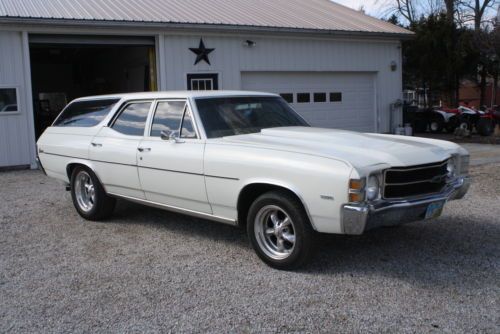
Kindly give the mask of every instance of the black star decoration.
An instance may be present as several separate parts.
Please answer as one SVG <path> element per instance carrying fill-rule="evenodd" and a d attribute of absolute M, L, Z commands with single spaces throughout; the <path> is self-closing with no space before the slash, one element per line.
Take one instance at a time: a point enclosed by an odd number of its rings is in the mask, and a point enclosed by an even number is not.
<path fill-rule="evenodd" d="M 194 65 L 197 65 L 200 61 L 204 60 L 207 64 L 211 65 L 209 60 L 208 55 L 216 49 L 212 48 L 206 48 L 202 39 L 200 39 L 199 47 L 197 48 L 189 48 L 191 51 L 197 55 Z"/>

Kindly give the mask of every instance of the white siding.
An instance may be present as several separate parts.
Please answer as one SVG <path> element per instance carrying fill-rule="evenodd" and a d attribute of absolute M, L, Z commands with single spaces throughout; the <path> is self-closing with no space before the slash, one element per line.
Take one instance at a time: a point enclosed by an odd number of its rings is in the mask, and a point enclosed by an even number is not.
<path fill-rule="evenodd" d="M 32 121 L 31 106 L 28 106 L 27 99 L 27 93 L 25 85 L 25 76 L 28 66 L 24 63 L 23 52 L 23 38 L 21 32 L 0 31 L 0 87 L 6 87 L 10 86 L 18 88 L 19 113 L 10 115 L 0 114 L 0 167 L 5 166 L 12 166 L 29 165 L 33 164 L 33 156 L 34 152 L 31 152 L 33 138 L 33 134 L 31 128 Z"/>
<path fill-rule="evenodd" d="M 383 41 L 332 39 L 303 39 L 297 38 L 245 36 L 238 37 L 224 36 L 175 36 L 165 35 L 164 40 L 165 53 L 161 58 L 164 62 L 163 66 L 166 86 L 162 86 L 161 89 L 168 90 L 186 89 L 186 74 L 199 72 L 214 73 L 219 73 L 219 89 L 241 89 L 241 72 L 262 71 L 360 72 L 370 72 L 375 74 L 375 90 L 379 119 L 379 132 L 388 132 L 390 105 L 401 98 L 402 80 L 400 57 L 400 43 L 396 41 Z M 206 47 L 216 49 L 210 55 L 211 66 L 204 63 L 194 64 L 195 57 L 189 48 L 198 46 L 200 37 L 203 37 Z M 243 46 L 243 42 L 248 39 L 255 41 L 257 46 L 251 48 Z M 397 71 L 391 71 L 390 65 L 393 60 L 397 63 Z M 395 115 L 395 124 L 400 122 L 400 115 Z"/>

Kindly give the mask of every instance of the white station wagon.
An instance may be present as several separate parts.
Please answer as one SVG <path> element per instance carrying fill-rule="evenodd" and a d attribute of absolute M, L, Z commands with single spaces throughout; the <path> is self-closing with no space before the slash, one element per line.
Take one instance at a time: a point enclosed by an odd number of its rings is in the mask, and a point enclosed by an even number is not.
<path fill-rule="evenodd" d="M 429 139 L 318 128 L 310 127 L 280 96 L 264 93 L 220 91 L 216 92 L 167 92 L 126 94 L 80 98 L 71 102 L 39 139 L 37 151 L 41 168 L 49 176 L 64 181 L 70 190 L 75 208 L 82 217 L 89 220 L 109 219 L 119 198 L 229 224 L 245 226 L 252 245 L 261 259 L 275 268 L 288 269 L 304 264 L 313 253 L 315 233 L 360 234 L 375 227 L 395 225 L 438 217 L 447 201 L 462 198 L 469 188 L 468 166 L 469 158 L 467 151 L 454 143 Z"/>

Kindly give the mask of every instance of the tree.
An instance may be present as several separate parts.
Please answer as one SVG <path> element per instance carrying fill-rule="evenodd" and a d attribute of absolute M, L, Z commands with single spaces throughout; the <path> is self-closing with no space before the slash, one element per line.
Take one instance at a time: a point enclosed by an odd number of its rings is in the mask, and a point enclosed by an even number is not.
<path fill-rule="evenodd" d="M 491 30 L 493 24 L 493 20 L 486 17 L 486 11 L 498 3 L 498 0 L 459 0 L 462 24 L 466 24 L 473 23 L 474 31 L 474 38 L 473 40 L 474 46 L 477 50 L 477 69 L 476 73 L 479 77 L 480 97 L 480 106 L 485 105 L 485 100 L 488 74 L 494 75 L 496 71 L 493 69 L 498 61 L 498 55 L 494 47 L 493 37 Z"/>
<path fill-rule="evenodd" d="M 393 0 L 391 4 L 388 7 L 385 14 L 388 16 L 395 15 L 403 19 L 408 22 L 408 25 L 412 25 L 417 23 L 422 17 L 427 17 L 431 15 L 436 15 L 443 12 L 443 0 L 424 0 L 426 1 L 418 0 Z M 446 0 L 449 1 L 458 1 L 456 0 Z"/>
<path fill-rule="evenodd" d="M 449 22 L 446 14 L 442 13 L 423 17 L 409 27 L 415 34 L 415 38 L 403 43 L 404 71 L 404 82 L 407 87 L 418 87 L 426 89 L 433 95 L 441 96 L 443 92 L 449 105 L 457 105 L 457 95 L 458 79 L 465 75 L 467 68 L 466 64 L 469 52 L 465 51 L 469 44 L 467 31 L 462 28 L 458 29 Z"/>
<path fill-rule="evenodd" d="M 498 0 L 459 0 L 457 2 L 459 6 L 461 22 L 463 24 L 473 23 L 474 29 L 476 31 L 480 31 L 484 24 L 491 25 L 492 19 L 486 17 L 487 10 L 494 8 L 494 6 L 498 4 Z M 452 0 L 446 0 L 449 1 L 454 1 Z"/>

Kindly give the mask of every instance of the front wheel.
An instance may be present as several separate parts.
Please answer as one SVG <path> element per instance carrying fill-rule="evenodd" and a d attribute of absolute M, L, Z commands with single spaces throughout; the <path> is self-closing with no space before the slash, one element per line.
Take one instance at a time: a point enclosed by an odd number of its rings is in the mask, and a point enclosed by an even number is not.
<path fill-rule="evenodd" d="M 247 223 L 247 232 L 251 243 L 258 256 L 266 263 L 270 266 L 279 269 L 292 269 L 297 268 L 303 265 L 312 257 L 314 250 L 314 232 L 301 202 L 289 193 L 282 191 L 274 191 L 261 195 L 251 206 L 248 214 Z"/>
<path fill-rule="evenodd" d="M 115 206 L 116 200 L 108 196 L 94 173 L 90 170 L 84 167 L 78 166 L 73 170 L 71 178 L 71 192 L 73 203 L 80 216 L 88 220 L 96 221 L 105 219 L 110 217 L 113 212 Z"/>

